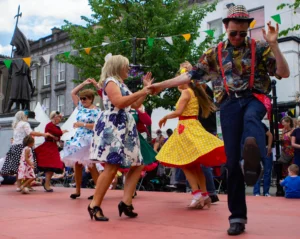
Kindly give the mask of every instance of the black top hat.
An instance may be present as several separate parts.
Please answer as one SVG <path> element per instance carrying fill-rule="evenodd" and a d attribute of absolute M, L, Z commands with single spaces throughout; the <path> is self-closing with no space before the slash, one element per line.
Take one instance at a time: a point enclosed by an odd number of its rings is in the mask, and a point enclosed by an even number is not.
<path fill-rule="evenodd" d="M 248 22 L 249 24 L 255 19 L 249 17 L 249 14 L 246 9 L 243 5 L 239 5 L 235 6 L 231 6 L 228 11 L 227 17 L 222 20 L 224 24 L 228 23 L 231 20 L 235 20 Z"/>

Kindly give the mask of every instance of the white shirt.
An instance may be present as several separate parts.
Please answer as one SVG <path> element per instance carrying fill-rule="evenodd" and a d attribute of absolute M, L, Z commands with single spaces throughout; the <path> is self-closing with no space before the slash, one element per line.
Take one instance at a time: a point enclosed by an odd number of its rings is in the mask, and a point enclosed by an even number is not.
<path fill-rule="evenodd" d="M 22 121 L 20 121 L 17 125 L 15 129 L 14 128 L 13 136 L 14 142 L 13 140 L 13 145 L 20 144 L 24 143 L 23 142 L 23 139 L 32 132 L 32 130 L 28 122 Z"/>

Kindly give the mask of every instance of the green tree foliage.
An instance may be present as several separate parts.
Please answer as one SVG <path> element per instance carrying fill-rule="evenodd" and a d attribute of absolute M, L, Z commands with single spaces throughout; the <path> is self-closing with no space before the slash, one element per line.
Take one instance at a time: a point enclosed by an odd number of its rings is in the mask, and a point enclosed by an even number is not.
<path fill-rule="evenodd" d="M 73 42 L 73 49 L 80 49 L 93 46 L 99 46 L 92 49 L 89 56 L 82 50 L 75 55 L 71 54 L 68 58 L 62 55 L 58 57 L 60 61 L 69 63 L 74 65 L 80 69 L 80 75 L 83 79 L 89 77 L 99 78 L 105 55 L 112 53 L 113 55 L 120 54 L 128 57 L 131 63 L 134 61 L 133 57 L 133 39 L 136 38 L 136 63 L 149 67 L 142 70 L 152 72 L 156 82 L 174 77 L 178 69 L 181 62 L 188 60 L 192 62 L 196 62 L 204 50 L 212 44 L 213 38 L 208 36 L 198 47 L 194 42 L 203 32 L 199 32 L 201 22 L 207 14 L 215 10 L 216 3 L 200 5 L 189 5 L 187 0 L 89 0 L 89 4 L 93 12 L 90 18 L 83 16 L 82 19 L 86 21 L 86 26 L 77 26 L 66 20 L 63 29 L 68 32 Z M 177 89 L 169 89 L 164 92 L 163 97 L 157 96 L 151 96 L 147 99 L 146 106 L 147 110 L 159 107 L 172 108 L 175 104 L 179 95 Z M 173 38 L 174 45 L 170 45 L 163 39 L 155 39 L 153 47 L 150 48 L 147 43 L 147 37 L 161 37 L 174 36 L 179 35 Z M 184 38 L 179 34 L 192 33 L 190 41 L 186 42 Z M 127 82 L 129 85 L 140 84 L 141 80 L 132 79 L 134 82 Z M 111 44 L 102 47 L 101 45 L 104 41 Z"/>
<path fill-rule="evenodd" d="M 294 14 L 296 14 L 296 8 L 297 10 L 300 6 L 300 0 L 295 0 L 295 2 L 293 4 L 285 3 L 280 4 L 277 8 L 277 10 L 280 10 L 285 8 L 289 8 L 293 10 Z M 300 30 L 300 24 L 296 24 L 295 26 L 288 28 L 284 30 L 280 31 L 279 36 L 285 36 L 290 32 Z"/>

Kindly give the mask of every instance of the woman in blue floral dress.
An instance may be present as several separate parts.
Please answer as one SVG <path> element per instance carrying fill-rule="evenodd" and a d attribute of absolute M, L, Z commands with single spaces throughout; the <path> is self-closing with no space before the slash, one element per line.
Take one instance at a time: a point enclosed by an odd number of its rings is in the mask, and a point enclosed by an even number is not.
<path fill-rule="evenodd" d="M 63 155 L 62 160 L 66 166 L 74 167 L 75 171 L 76 193 L 70 195 L 70 198 L 75 199 L 80 196 L 80 192 L 82 179 L 82 174 L 83 166 L 87 165 L 94 181 L 96 183 L 97 179 L 99 175 L 97 170 L 93 161 L 89 160 L 89 151 L 94 132 L 93 129 L 95 120 L 100 112 L 100 109 L 93 104 L 95 93 L 93 90 L 87 89 L 83 90 L 77 95 L 80 90 L 85 86 L 89 84 L 98 85 L 93 79 L 88 79 L 73 89 L 71 93 L 72 99 L 74 103 L 77 107 L 78 111 L 76 118 L 77 122 L 74 123 L 74 128 L 76 128 L 76 132 L 73 138 L 65 143 L 62 155 Z"/>
<path fill-rule="evenodd" d="M 124 214 L 129 217 L 136 217 L 137 213 L 133 212 L 132 198 L 143 167 L 143 161 L 140 149 L 140 143 L 137 129 L 134 118 L 130 112 L 131 108 L 138 109 L 141 105 L 149 92 L 147 86 L 151 85 L 151 73 L 147 73 L 143 80 L 144 82 L 144 88 L 136 93 L 131 93 L 123 81 L 128 77 L 129 63 L 128 59 L 120 55 L 116 55 L 109 58 L 102 69 L 101 78 L 100 80 L 103 86 L 103 102 L 105 110 L 101 112 L 96 122 L 94 130 L 94 136 L 91 147 L 90 154 L 90 159 L 105 163 L 104 171 L 100 175 L 97 182 L 94 198 L 88 208 L 91 219 L 95 218 L 98 221 L 108 221 L 109 219 L 104 216 L 100 206 L 105 195 L 120 166 L 125 167 L 131 167 L 126 176 L 123 199 L 118 206 L 120 217 L 124 211 Z"/>

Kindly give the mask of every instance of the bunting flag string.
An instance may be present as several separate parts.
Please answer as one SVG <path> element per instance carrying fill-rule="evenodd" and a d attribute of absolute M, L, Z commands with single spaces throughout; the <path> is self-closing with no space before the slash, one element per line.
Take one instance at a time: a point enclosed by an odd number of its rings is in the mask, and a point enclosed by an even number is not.
<path fill-rule="evenodd" d="M 89 47 L 78 49 L 73 49 L 73 50 L 57 54 L 48 54 L 39 56 L 20 58 L 16 58 L 0 59 L 0 61 L 3 61 L 5 65 L 8 69 L 10 68 L 13 60 L 16 60 L 21 59 L 30 67 L 31 62 L 35 62 L 31 59 L 39 59 L 41 56 L 48 65 L 49 63 L 52 55 L 64 55 L 67 59 L 71 54 L 72 52 L 76 52 L 82 50 L 84 50 L 88 56 L 90 53 L 92 48 L 105 47 L 105 46 L 114 44 L 121 43 L 124 45 L 127 43 L 125 42 L 133 39 L 124 39 L 119 41 L 113 42 L 104 42 L 100 45 Z M 164 37 L 159 37 L 135 38 L 138 40 L 145 40 L 150 48 L 152 48 L 156 39 L 159 40 L 164 39 L 168 44 L 173 45 L 174 45 L 173 38 L 176 37 L 183 37 L 186 41 L 190 40 L 193 33 L 184 33 L 186 34 L 182 34 Z M 214 36 L 214 30 L 205 30 L 204 32 L 208 35 L 212 37 Z"/>
<path fill-rule="evenodd" d="M 191 34 L 183 34 L 182 36 L 184 37 L 186 41 L 189 41 L 191 37 Z"/>
<path fill-rule="evenodd" d="M 250 29 L 254 28 L 256 24 L 256 20 L 253 20 L 250 24 L 249 28 L 250 26 Z"/>
<path fill-rule="evenodd" d="M 68 58 L 71 52 L 70 51 L 62 53 L 64 54 L 66 58 Z"/>
<path fill-rule="evenodd" d="M 90 47 L 88 48 L 84 48 L 84 49 L 87 55 L 88 54 L 89 55 L 92 48 Z"/>
<path fill-rule="evenodd" d="M 30 67 L 31 61 L 31 57 L 25 57 L 27 58 L 22 58 L 24 62 L 29 66 L 27 67 Z"/>
<path fill-rule="evenodd" d="M 166 42 L 170 44 L 171 45 L 173 45 L 173 41 L 172 37 L 165 37 L 164 40 L 165 38 Z"/>
<path fill-rule="evenodd" d="M 276 22 L 276 23 L 281 24 L 281 19 L 280 14 L 277 14 L 270 17 Z"/>
<path fill-rule="evenodd" d="M 152 48 L 154 43 L 154 38 L 148 37 L 147 39 L 148 45 L 151 49 Z"/>
<path fill-rule="evenodd" d="M 46 54 L 48 55 L 44 55 L 42 56 L 46 63 L 49 64 L 51 56 L 51 54 Z"/>
<path fill-rule="evenodd" d="M 214 37 L 214 30 L 205 30 L 207 31 L 203 31 L 206 32 L 209 36 Z"/>
<path fill-rule="evenodd" d="M 11 65 L 12 61 L 13 60 L 7 59 L 9 60 L 5 60 L 3 61 L 6 67 L 9 69 Z"/>

